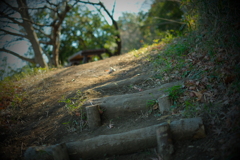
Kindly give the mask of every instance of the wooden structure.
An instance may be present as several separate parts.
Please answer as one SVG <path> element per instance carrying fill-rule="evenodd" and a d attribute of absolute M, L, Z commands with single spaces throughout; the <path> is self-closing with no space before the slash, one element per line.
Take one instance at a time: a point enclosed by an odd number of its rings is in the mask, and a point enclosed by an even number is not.
<path fill-rule="evenodd" d="M 24 160 L 43 160 L 66 160 L 93 159 L 106 158 L 106 155 L 109 156 L 135 153 L 145 149 L 158 147 L 158 154 L 162 160 L 171 160 L 174 149 L 173 145 L 176 141 L 181 140 L 192 140 L 206 137 L 204 127 L 202 119 L 199 116 L 194 118 L 190 118 L 178 120 L 174 121 L 170 123 L 165 122 L 151 126 L 147 127 L 119 133 L 106 135 L 102 135 L 96 136 L 92 138 L 66 143 L 49 146 L 37 146 L 29 147 L 26 151 L 24 155 Z M 91 106 L 90 110 L 94 109 L 97 113 L 97 105 Z M 93 123 L 100 121 L 98 120 Z M 174 143 L 171 142 L 175 141 Z"/>
<path fill-rule="evenodd" d="M 97 105 L 94 105 L 86 107 L 87 117 L 88 125 L 90 129 L 94 129 L 100 127 L 101 125 L 101 120 L 99 110 L 99 106 Z"/>
<path fill-rule="evenodd" d="M 79 65 L 81 62 L 86 63 L 88 62 L 90 58 L 97 55 L 101 60 L 102 58 L 101 54 L 104 53 L 109 53 L 111 56 L 111 53 L 106 49 L 94 49 L 92 50 L 83 50 L 76 53 L 69 57 L 68 60 L 70 65 Z"/>

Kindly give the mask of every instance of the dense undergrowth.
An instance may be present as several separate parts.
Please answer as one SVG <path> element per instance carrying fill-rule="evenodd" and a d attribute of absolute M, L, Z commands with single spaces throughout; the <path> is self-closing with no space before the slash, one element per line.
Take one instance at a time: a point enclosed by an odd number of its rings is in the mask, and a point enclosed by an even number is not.
<path fill-rule="evenodd" d="M 19 107 L 21 102 L 23 101 L 26 96 L 26 94 L 24 91 L 24 87 L 18 82 L 21 80 L 26 79 L 32 77 L 36 75 L 42 75 L 48 72 L 48 69 L 42 68 L 25 68 L 22 72 L 16 73 L 14 75 L 7 77 L 6 77 L 1 81 L 0 82 L 0 89 L 1 87 L 0 96 L 0 103 L 1 109 L 4 109 L 8 107 L 9 106 L 15 107 Z"/>
<path fill-rule="evenodd" d="M 188 30 L 179 37 L 174 38 L 171 36 L 162 39 L 159 46 L 165 46 L 160 50 L 156 50 L 157 54 L 148 58 L 155 67 L 155 74 L 154 78 L 159 79 L 164 82 L 168 82 L 183 79 L 185 82 L 184 86 L 174 86 L 167 91 L 172 101 L 171 109 L 173 114 L 180 114 L 186 117 L 193 117 L 200 116 L 204 118 L 205 122 L 209 129 L 209 134 L 214 136 L 214 140 L 225 142 L 220 144 L 219 148 L 222 151 L 219 156 L 231 159 L 231 158 L 238 156 L 240 131 L 240 110 L 239 106 L 240 100 L 240 56 L 239 52 L 240 46 L 239 40 L 240 34 L 240 14 L 236 11 L 240 6 L 238 2 L 222 0 L 215 0 L 211 1 L 204 0 L 200 1 L 183 1 L 187 4 L 188 12 L 185 16 L 188 26 Z"/>
<path fill-rule="evenodd" d="M 204 0 L 200 1 L 192 1 L 188 3 L 188 7 L 193 8 L 188 13 L 192 19 L 187 20 L 192 23 L 189 31 L 182 36 L 173 40 L 171 43 L 166 45 L 164 49 L 160 51 L 156 57 L 152 58 L 152 62 L 155 66 L 156 70 L 156 77 L 165 81 L 172 81 L 178 79 L 185 79 L 185 85 L 181 88 L 174 88 L 169 92 L 176 97 L 170 97 L 173 101 L 172 112 L 174 114 L 179 112 L 186 117 L 191 117 L 200 116 L 205 118 L 206 122 L 210 129 L 209 132 L 215 135 L 215 139 L 224 139 L 226 143 L 219 146 L 222 151 L 222 157 L 230 157 L 238 154 L 239 147 L 240 125 L 240 110 L 239 106 L 240 98 L 240 56 L 239 52 L 240 46 L 239 42 L 240 32 L 240 16 L 237 10 L 240 7 L 238 2 L 219 0 L 207 1 Z"/>

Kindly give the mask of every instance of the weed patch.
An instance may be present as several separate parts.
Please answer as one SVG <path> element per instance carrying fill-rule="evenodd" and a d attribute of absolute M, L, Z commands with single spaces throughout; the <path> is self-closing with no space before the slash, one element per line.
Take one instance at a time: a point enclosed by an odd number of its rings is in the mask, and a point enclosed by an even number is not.
<path fill-rule="evenodd" d="M 147 107 L 148 108 L 149 108 L 155 105 L 156 103 L 157 105 L 157 100 L 153 100 L 155 99 L 151 100 L 148 100 L 146 105 Z"/>
<path fill-rule="evenodd" d="M 183 86 L 177 85 L 178 86 L 174 86 L 164 91 L 168 93 L 169 97 L 170 98 L 172 102 L 176 102 L 179 97 L 180 99 L 180 97 L 184 91 L 182 87 Z"/>
<path fill-rule="evenodd" d="M 64 95 L 60 101 L 59 99 L 59 102 L 64 103 L 67 110 L 71 113 L 73 113 L 73 115 L 77 117 L 76 119 L 66 122 L 62 123 L 65 125 L 66 125 L 68 132 L 73 132 L 78 131 L 82 132 L 83 130 L 87 125 L 87 116 L 85 110 L 84 112 L 82 106 L 84 102 L 85 102 L 87 98 L 85 97 L 84 93 L 78 90 L 75 96 L 71 98 L 65 98 Z"/>
<path fill-rule="evenodd" d="M 16 107 L 21 107 L 22 102 L 25 100 L 27 95 L 26 94 L 23 90 L 23 88 L 21 87 L 13 81 L 6 79 L 2 81 L 0 81 L 0 89 L 1 87 L 0 94 L 0 109 L 5 109 L 9 107 L 9 106 Z"/>
<path fill-rule="evenodd" d="M 82 104 L 86 101 L 86 97 L 85 96 L 83 92 L 82 94 L 82 92 L 78 90 L 79 91 L 77 91 L 75 96 L 71 98 L 65 98 L 65 96 L 62 96 L 62 99 L 58 101 L 61 102 L 65 103 L 65 106 L 69 111 L 73 111 L 77 109 L 81 108 Z"/>
<path fill-rule="evenodd" d="M 184 103 L 184 109 L 183 116 L 189 118 L 194 117 L 196 115 L 197 109 L 195 108 L 197 108 L 196 104 L 195 104 L 190 100 L 186 100 Z"/>

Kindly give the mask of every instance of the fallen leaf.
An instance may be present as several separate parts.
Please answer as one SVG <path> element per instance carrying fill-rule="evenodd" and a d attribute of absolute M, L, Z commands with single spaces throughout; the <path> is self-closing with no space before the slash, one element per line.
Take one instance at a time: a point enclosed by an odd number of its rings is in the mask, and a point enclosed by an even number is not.
<path fill-rule="evenodd" d="M 107 74 L 110 74 L 115 71 L 117 70 L 113 68 L 111 66 L 109 70 L 105 70 L 109 73 Z"/>
<path fill-rule="evenodd" d="M 190 91 L 189 96 L 193 97 L 195 95 L 193 94 L 195 93 L 191 92 Z"/>
<path fill-rule="evenodd" d="M 199 85 L 199 81 L 198 82 L 197 80 L 196 85 Z"/>
<path fill-rule="evenodd" d="M 191 90 L 195 90 L 197 88 L 194 86 L 190 86 L 189 89 Z"/>
<path fill-rule="evenodd" d="M 162 116 L 156 120 L 162 120 L 170 116 L 171 115 L 164 115 L 166 116 Z"/>
<path fill-rule="evenodd" d="M 153 106 L 153 110 L 159 109 L 158 108 L 158 104 L 156 104 Z"/>
<path fill-rule="evenodd" d="M 193 92 L 197 97 L 197 101 L 201 100 L 203 94 L 200 92 L 193 91 Z"/>
<path fill-rule="evenodd" d="M 222 132 L 222 130 L 218 128 L 217 128 L 213 130 L 215 134 L 220 135 Z"/>
<path fill-rule="evenodd" d="M 98 111 L 100 112 L 98 113 L 103 114 L 103 111 L 101 110 Z"/>
<path fill-rule="evenodd" d="M 132 87 L 137 90 L 139 89 L 135 86 Z"/>
<path fill-rule="evenodd" d="M 204 92 L 203 94 L 209 97 L 212 97 L 214 95 L 210 92 Z"/>
<path fill-rule="evenodd" d="M 234 75 L 231 75 L 227 76 L 224 80 L 225 84 L 229 84 L 233 82 L 235 78 L 235 76 Z"/>
<path fill-rule="evenodd" d="M 139 91 L 142 91 L 142 89 L 135 86 L 133 86 L 133 88 Z"/>
<path fill-rule="evenodd" d="M 99 105 L 98 106 L 98 110 L 100 114 L 103 114 L 103 111 Z"/>
<path fill-rule="evenodd" d="M 80 116 L 81 115 L 80 112 L 76 112 L 75 114 L 76 116 Z"/>
<path fill-rule="evenodd" d="M 219 48 L 218 51 L 221 52 L 225 50 L 223 48 Z"/>
<path fill-rule="evenodd" d="M 109 124 L 108 126 L 110 129 L 114 127 L 114 125 L 113 124 Z"/>
<path fill-rule="evenodd" d="M 223 103 L 224 105 L 228 105 L 229 104 L 229 100 L 225 100 Z"/>

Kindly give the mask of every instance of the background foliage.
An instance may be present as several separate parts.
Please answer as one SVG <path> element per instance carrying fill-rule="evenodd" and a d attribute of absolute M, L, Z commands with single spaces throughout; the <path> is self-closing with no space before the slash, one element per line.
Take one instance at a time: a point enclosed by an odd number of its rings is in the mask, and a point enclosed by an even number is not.
<path fill-rule="evenodd" d="M 106 48 L 110 50 L 113 50 L 115 46 L 114 39 L 114 35 L 115 29 L 105 21 L 103 17 L 98 13 L 91 12 L 86 6 L 78 5 L 74 8 L 68 13 L 66 18 L 62 27 L 62 42 L 60 48 L 60 57 L 59 57 L 62 63 L 67 62 L 67 58 L 71 55 L 81 50 L 91 49 Z"/>

